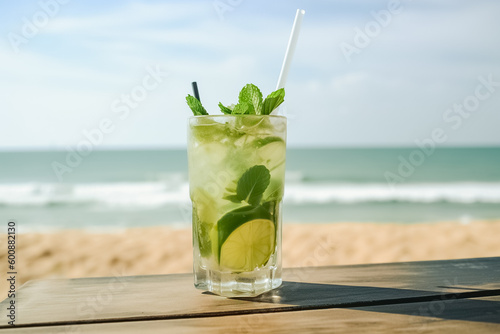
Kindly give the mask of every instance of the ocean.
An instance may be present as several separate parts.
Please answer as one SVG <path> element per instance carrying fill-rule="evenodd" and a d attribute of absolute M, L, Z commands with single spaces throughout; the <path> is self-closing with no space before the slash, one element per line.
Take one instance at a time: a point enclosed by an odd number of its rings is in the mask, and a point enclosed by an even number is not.
<path fill-rule="evenodd" d="M 500 148 L 365 148 L 312 148 L 306 149 L 288 148 L 287 153 L 287 166 L 284 205 L 284 221 L 302 223 L 325 222 L 379 222 L 410 223 L 444 221 L 468 222 L 477 219 L 500 219 Z M 190 226 L 190 205 L 187 175 L 187 158 L 185 150 L 118 150 L 114 151 L 95 151 L 79 159 L 70 152 L 59 151 L 15 152 L 0 152 L 0 218 L 5 221 L 15 219 L 20 232 L 47 231 L 72 228 L 84 228 L 92 230 L 113 230 L 130 227 L 169 225 L 184 227 Z"/>

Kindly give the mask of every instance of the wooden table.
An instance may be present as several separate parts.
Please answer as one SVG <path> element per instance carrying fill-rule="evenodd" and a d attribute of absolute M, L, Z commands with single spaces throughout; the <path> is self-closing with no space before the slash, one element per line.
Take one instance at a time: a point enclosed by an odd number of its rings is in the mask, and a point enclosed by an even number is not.
<path fill-rule="evenodd" d="M 456 333 L 500 333 L 500 257 L 491 258 L 349 266 L 294 268 L 284 270 L 284 282 L 281 288 L 254 298 L 225 298 L 202 292 L 193 287 L 191 274 L 139 276 L 124 276 L 30 281 L 20 288 L 17 295 L 16 327 L 9 327 L 5 315 L 8 299 L 0 304 L 2 316 L 0 322 L 2 333 L 202 333 L 250 333 L 255 332 L 278 333 L 304 333 L 361 332 L 374 333 L 407 332 L 430 333 L 446 331 Z"/>

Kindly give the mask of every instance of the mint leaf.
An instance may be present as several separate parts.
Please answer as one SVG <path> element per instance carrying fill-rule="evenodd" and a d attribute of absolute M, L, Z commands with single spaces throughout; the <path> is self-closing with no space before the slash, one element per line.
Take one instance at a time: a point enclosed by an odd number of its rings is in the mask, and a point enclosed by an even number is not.
<path fill-rule="evenodd" d="M 254 112 L 253 107 L 251 104 L 245 102 L 241 102 L 236 105 L 232 111 L 232 114 L 255 114 L 255 110 Z"/>
<path fill-rule="evenodd" d="M 228 200 L 234 203 L 241 203 L 242 200 L 235 194 L 231 194 L 233 195 L 227 195 L 223 197 L 223 199 Z"/>
<path fill-rule="evenodd" d="M 194 97 L 188 94 L 188 95 L 186 98 L 187 103 L 190 108 L 195 116 L 200 115 L 208 115 L 207 111 L 205 109 L 202 105 L 200 101 Z"/>
<path fill-rule="evenodd" d="M 284 102 L 285 93 L 284 88 L 282 88 L 273 92 L 267 96 L 263 103 L 262 110 L 262 115 L 267 115 L 271 114 L 273 110 L 277 108 L 280 104 Z"/>
<path fill-rule="evenodd" d="M 237 184 L 236 194 L 239 199 L 244 201 L 252 205 L 258 205 L 260 202 L 264 193 L 270 182 L 270 172 L 265 166 L 261 165 L 257 165 L 250 168 L 242 175 Z"/>
<path fill-rule="evenodd" d="M 232 114 L 232 110 L 228 107 L 224 106 L 220 101 L 218 105 L 222 113 L 227 114 Z"/>
<path fill-rule="evenodd" d="M 267 98 L 266 98 L 263 104 L 263 108 L 262 113 L 264 115 L 268 115 L 275 109 L 274 107 L 275 105 L 279 105 L 279 98 L 277 97 L 269 97 Z"/>
<path fill-rule="evenodd" d="M 239 98 L 238 100 L 239 104 L 246 103 L 252 106 L 254 111 L 253 114 L 260 115 L 262 110 L 262 101 L 263 99 L 262 94 L 258 87 L 252 84 L 246 84 L 242 89 L 239 94 Z"/>
<path fill-rule="evenodd" d="M 232 193 L 236 193 L 236 191 L 237 181 L 232 181 L 225 189 L 227 192 Z"/>
<path fill-rule="evenodd" d="M 237 183 L 237 185 L 235 180 L 232 184 L 236 184 L 236 189 L 231 186 L 226 188 L 227 194 L 222 198 L 235 203 L 240 203 L 244 201 L 251 205 L 258 206 L 264 194 L 270 183 L 270 172 L 264 165 L 255 165 L 247 170 L 240 178 Z"/>

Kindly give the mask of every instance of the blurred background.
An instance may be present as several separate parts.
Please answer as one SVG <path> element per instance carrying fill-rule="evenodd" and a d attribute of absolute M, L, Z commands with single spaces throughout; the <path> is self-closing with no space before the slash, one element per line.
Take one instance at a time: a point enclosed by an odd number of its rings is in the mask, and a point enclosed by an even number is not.
<path fill-rule="evenodd" d="M 191 1 L 108 1 L 0 1 L 0 218 L 17 220 L 20 232 L 81 228 L 100 230 L 163 225 L 190 227 L 190 207 L 187 182 L 186 129 L 190 111 L 185 102 L 193 80 L 198 82 L 202 102 L 210 113 L 219 113 L 217 103 L 232 104 L 245 84 L 256 83 L 266 95 L 275 89 L 297 7 L 306 11 L 286 88 L 286 100 L 280 112 L 288 117 L 287 181 L 284 202 L 285 222 L 386 222 L 403 223 L 453 221 L 465 224 L 473 220 L 500 219 L 500 44 L 498 39 L 500 3 L 492 0 L 468 1 L 271 1 L 221 0 Z"/>

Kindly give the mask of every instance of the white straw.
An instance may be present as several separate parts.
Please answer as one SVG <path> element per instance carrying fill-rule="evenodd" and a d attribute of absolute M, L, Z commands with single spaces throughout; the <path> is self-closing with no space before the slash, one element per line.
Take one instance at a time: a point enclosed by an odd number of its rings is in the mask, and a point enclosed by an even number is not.
<path fill-rule="evenodd" d="M 285 55 L 284 60 L 278 81 L 277 87 L 276 89 L 284 88 L 285 86 L 292 59 L 296 46 L 301 25 L 302 19 L 305 13 L 305 10 L 297 9 L 295 18 L 290 37 Z"/>

